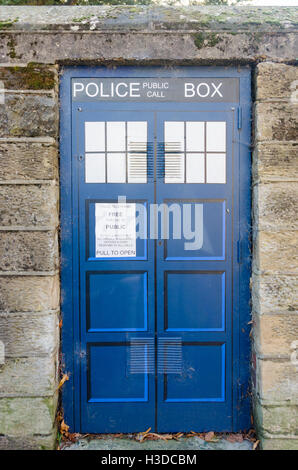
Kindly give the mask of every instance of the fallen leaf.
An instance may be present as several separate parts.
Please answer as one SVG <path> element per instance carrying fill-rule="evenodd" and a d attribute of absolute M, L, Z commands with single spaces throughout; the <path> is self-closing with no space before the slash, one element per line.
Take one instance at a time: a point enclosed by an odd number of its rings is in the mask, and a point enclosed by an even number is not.
<path fill-rule="evenodd" d="M 145 432 L 140 432 L 137 436 L 136 438 L 141 442 L 143 442 L 147 434 L 150 432 L 151 428 L 150 426 Z"/>
<path fill-rule="evenodd" d="M 174 435 L 172 435 L 172 438 L 176 440 L 179 440 L 181 436 L 182 438 L 184 434 L 181 432 L 179 433 L 178 433 Z"/>
<path fill-rule="evenodd" d="M 66 431 L 67 432 L 67 436 L 68 440 L 72 442 L 73 443 L 77 441 L 79 439 L 80 435 L 79 433 L 69 433 Z M 64 427 L 65 425 L 68 429 L 70 427 L 68 426 L 64 423 Z"/>
<path fill-rule="evenodd" d="M 66 374 L 65 373 L 60 381 L 57 389 L 59 390 L 64 384 L 65 382 L 69 380 L 69 376 Z"/>
<path fill-rule="evenodd" d="M 253 445 L 253 449 L 251 450 L 256 450 L 260 442 L 258 439 Z"/>
<path fill-rule="evenodd" d="M 61 319 L 60 318 L 59 327 L 61 329 L 63 324 L 63 320 Z"/>
<path fill-rule="evenodd" d="M 162 435 L 155 433 L 147 433 L 145 437 L 152 440 L 157 440 L 161 439 L 163 440 L 167 440 L 168 438 L 163 435 Z"/>
<path fill-rule="evenodd" d="M 258 439 L 256 439 L 255 431 L 254 429 L 250 429 L 246 435 L 245 434 L 245 439 L 250 440 L 248 441 L 254 442 Z"/>
<path fill-rule="evenodd" d="M 243 442 L 243 438 L 242 434 L 238 433 L 236 434 L 229 434 L 226 436 L 226 440 L 233 443 L 238 442 L 240 443 Z"/>
<path fill-rule="evenodd" d="M 139 433 L 143 435 L 144 435 L 148 434 L 151 430 L 151 427 L 149 427 L 146 431 Z"/>
<path fill-rule="evenodd" d="M 210 442 L 214 439 L 215 435 L 213 431 L 211 431 L 205 434 L 205 440 L 206 442 Z"/>
<path fill-rule="evenodd" d="M 63 419 L 60 426 L 60 430 L 61 434 L 65 434 L 68 433 L 69 427 L 64 421 Z"/>

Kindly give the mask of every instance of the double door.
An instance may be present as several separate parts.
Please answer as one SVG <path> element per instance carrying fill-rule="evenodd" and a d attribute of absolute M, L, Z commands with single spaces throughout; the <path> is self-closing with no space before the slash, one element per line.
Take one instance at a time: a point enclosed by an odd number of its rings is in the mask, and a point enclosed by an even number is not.
<path fill-rule="evenodd" d="M 120 110 L 108 109 L 101 111 L 95 108 L 77 113 L 74 123 L 74 154 L 80 156 L 74 163 L 73 192 L 74 228 L 77 232 L 77 331 L 79 336 L 78 371 L 80 430 L 85 433 L 137 432 L 148 428 L 160 432 L 203 430 L 232 430 L 233 366 L 233 225 L 240 222 L 233 211 L 234 184 L 233 127 L 234 112 L 226 111 Z"/>

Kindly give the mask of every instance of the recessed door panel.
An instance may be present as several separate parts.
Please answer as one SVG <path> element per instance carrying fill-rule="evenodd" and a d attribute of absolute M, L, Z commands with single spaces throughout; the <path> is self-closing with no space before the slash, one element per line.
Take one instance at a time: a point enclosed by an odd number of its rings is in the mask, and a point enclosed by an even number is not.
<path fill-rule="evenodd" d="M 127 368 L 129 353 L 129 346 L 124 343 L 110 344 L 90 345 L 88 357 L 89 385 L 88 403 L 109 403 L 144 402 L 148 401 L 149 392 L 148 387 L 148 374 L 130 374 Z M 145 345 L 141 352 L 145 357 L 147 353 Z"/>
<path fill-rule="evenodd" d="M 182 370 L 180 374 L 165 374 L 164 379 L 164 401 L 171 403 L 224 402 L 225 398 L 225 344 L 199 343 L 184 343 L 182 348 L 183 362 Z"/>
<path fill-rule="evenodd" d="M 88 331 L 146 331 L 148 323 L 148 272 L 114 271 L 100 271 L 98 272 L 87 272 L 86 299 L 87 303 L 86 307 L 87 311 Z"/>
<path fill-rule="evenodd" d="M 164 203 L 168 210 L 166 215 L 167 219 L 164 223 L 168 223 L 168 238 L 165 239 L 165 244 L 164 255 L 166 260 L 224 260 L 226 252 L 226 201 L 194 199 L 190 200 L 187 199 L 171 200 L 166 199 Z M 175 225 L 175 213 L 180 222 Z"/>
<path fill-rule="evenodd" d="M 224 331 L 225 325 L 225 272 L 205 271 L 171 271 L 165 273 L 165 330 L 170 331 Z"/>

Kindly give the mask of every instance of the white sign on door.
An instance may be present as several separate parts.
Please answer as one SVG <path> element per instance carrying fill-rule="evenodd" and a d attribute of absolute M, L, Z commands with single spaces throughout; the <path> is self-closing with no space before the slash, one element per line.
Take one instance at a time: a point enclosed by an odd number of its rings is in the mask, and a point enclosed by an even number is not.
<path fill-rule="evenodd" d="M 103 258 L 136 257 L 136 203 L 95 203 L 95 216 L 96 220 L 95 227 L 96 245 L 95 249 L 97 258 Z"/>

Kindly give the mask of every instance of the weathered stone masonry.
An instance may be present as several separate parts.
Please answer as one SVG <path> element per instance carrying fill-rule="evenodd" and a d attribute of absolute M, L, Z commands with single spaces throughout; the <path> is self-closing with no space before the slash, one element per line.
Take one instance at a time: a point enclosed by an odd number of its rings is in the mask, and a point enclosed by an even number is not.
<path fill-rule="evenodd" d="M 298 283 L 297 272 L 298 221 L 297 148 L 297 122 L 298 102 L 297 97 L 298 75 L 297 68 L 282 64 L 262 63 L 257 66 L 256 83 L 255 128 L 255 149 L 253 159 L 253 242 L 252 302 L 254 326 L 254 353 L 256 357 L 255 418 L 263 438 L 263 449 L 286 448 L 298 448 L 298 367 L 291 363 L 290 356 L 293 351 L 290 346 L 298 337 L 297 298 Z"/>
<path fill-rule="evenodd" d="M 24 67 L 0 67 L 0 77 L 5 87 L 5 105 L 0 105 L 0 171 L 1 175 L 0 194 L 0 289 L 1 295 L 0 338 L 5 344 L 5 364 L 0 372 L 0 435 L 0 445 L 7 448 L 53 447 L 55 432 L 53 425 L 55 415 L 59 341 L 58 321 L 59 311 L 58 213 L 58 170 L 57 142 L 58 109 L 57 86 L 57 69 L 53 66 L 34 66 Z"/>
<path fill-rule="evenodd" d="M 65 64 L 175 64 L 212 65 L 247 64 L 253 67 L 254 93 L 253 209 L 252 330 L 252 398 L 255 421 L 263 448 L 298 448 L 298 367 L 290 359 L 292 342 L 298 339 L 297 292 L 297 214 L 298 210 L 297 169 L 297 143 L 298 75 L 295 63 L 297 48 L 297 10 L 289 8 L 190 8 L 186 9 L 130 7 L 0 7 L 0 80 L 5 86 L 5 103 L 0 105 L 0 339 L 5 343 L 5 364 L 0 367 L 0 448 L 52 448 L 55 444 L 55 415 L 57 399 L 60 300 L 58 232 L 59 228 L 58 121 L 58 69 Z"/>

